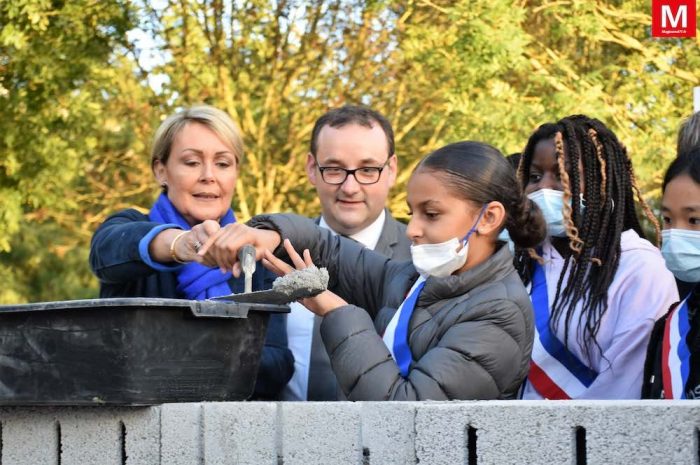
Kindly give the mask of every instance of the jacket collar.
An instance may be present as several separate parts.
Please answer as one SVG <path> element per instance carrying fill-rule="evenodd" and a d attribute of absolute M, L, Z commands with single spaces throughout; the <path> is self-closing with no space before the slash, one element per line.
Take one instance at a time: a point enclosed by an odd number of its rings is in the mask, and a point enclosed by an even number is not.
<path fill-rule="evenodd" d="M 388 209 L 385 208 L 385 219 L 380 237 L 374 250 L 382 250 L 394 247 L 399 241 L 399 228 L 395 226 L 396 221 L 391 214 Z"/>
<path fill-rule="evenodd" d="M 498 243 L 496 252 L 485 261 L 475 267 L 457 275 L 453 275 L 442 278 L 429 277 L 419 298 L 419 306 L 429 306 L 435 302 L 460 296 L 487 282 L 500 281 L 513 271 L 513 257 L 508 247 L 502 243 Z"/>

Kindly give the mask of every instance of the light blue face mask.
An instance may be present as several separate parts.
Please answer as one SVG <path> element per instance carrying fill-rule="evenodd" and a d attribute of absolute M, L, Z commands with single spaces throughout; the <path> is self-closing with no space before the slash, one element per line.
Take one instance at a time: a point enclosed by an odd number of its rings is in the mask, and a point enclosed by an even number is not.
<path fill-rule="evenodd" d="M 503 229 L 497 238 L 498 240 L 506 242 L 507 245 L 512 254 L 513 252 L 514 254 L 514 243 L 511 239 L 509 235 L 509 233 L 507 229 Z"/>
<path fill-rule="evenodd" d="M 541 189 L 527 195 L 529 198 L 538 205 L 542 212 L 547 225 L 548 235 L 554 237 L 566 237 L 566 232 L 563 220 L 563 192 L 550 189 Z"/>
<path fill-rule="evenodd" d="M 700 282 L 700 231 L 695 231 L 679 229 L 670 229 L 661 231 L 662 239 L 662 243 L 661 252 L 666 262 L 666 266 L 674 275 L 679 280 L 690 283 L 696 283 Z"/>
<path fill-rule="evenodd" d="M 566 231 L 563 219 L 563 191 L 548 189 L 541 189 L 527 195 L 528 197 L 539 206 L 543 214 L 545 220 L 547 224 L 548 236 L 553 237 L 566 237 Z M 585 210 L 585 202 L 582 194 L 580 194 L 580 211 L 582 215 Z"/>

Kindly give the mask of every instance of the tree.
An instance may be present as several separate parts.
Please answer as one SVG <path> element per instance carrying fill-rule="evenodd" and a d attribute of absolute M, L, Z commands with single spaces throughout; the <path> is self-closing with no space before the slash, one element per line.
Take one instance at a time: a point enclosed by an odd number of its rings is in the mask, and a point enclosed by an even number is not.
<path fill-rule="evenodd" d="M 18 0 L 0 3 L 0 97 L 3 114 L 0 125 L 0 273 L 10 285 L 0 288 L 0 301 L 18 301 L 62 295 L 67 291 L 81 292 L 85 287 L 85 279 L 59 279 L 60 285 L 49 291 L 39 275 L 71 276 L 71 270 L 65 270 L 66 264 L 75 265 L 75 257 L 84 256 L 85 238 L 72 235 L 80 219 L 73 187 L 83 174 L 83 162 L 96 156 L 98 123 L 101 108 L 94 92 L 104 85 L 98 83 L 97 69 L 109 67 L 116 44 L 124 40 L 132 22 L 130 9 L 122 1 L 94 2 L 83 0 L 68 2 Z M 77 287 L 67 286 L 75 281 Z"/>
<path fill-rule="evenodd" d="M 606 122 L 629 148 L 641 186 L 651 200 L 658 199 L 661 174 L 674 154 L 674 137 L 681 118 L 690 113 L 690 90 L 700 82 L 700 49 L 696 40 L 651 40 L 648 1 L 518 0 L 407 1 L 379 0 L 268 1 L 172 0 L 156 8 L 148 2 L 129 4 L 122 0 L 58 2 L 22 0 L 0 5 L 0 100 L 9 117 L 0 121 L 0 272 L 9 284 L 0 293 L 0 302 L 94 296 L 97 286 L 86 265 L 90 235 L 107 214 L 132 205 L 147 211 L 158 191 L 149 166 L 150 140 L 161 119 L 182 107 L 203 102 L 223 108 L 240 124 L 247 147 L 233 208 L 241 221 L 265 211 L 292 211 L 315 216 L 320 208 L 303 170 L 313 122 L 328 108 L 354 102 L 369 105 L 386 115 L 394 126 L 401 171 L 389 205 L 395 215 L 405 217 L 405 183 L 419 159 L 442 144 L 467 139 L 487 141 L 507 153 L 521 151 L 529 135 L 541 124 L 573 113 L 586 113 Z"/>

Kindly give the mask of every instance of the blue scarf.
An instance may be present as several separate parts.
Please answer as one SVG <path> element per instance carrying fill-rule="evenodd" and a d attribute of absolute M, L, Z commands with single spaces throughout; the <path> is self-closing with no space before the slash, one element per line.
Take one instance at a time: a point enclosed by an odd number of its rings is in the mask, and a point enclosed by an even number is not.
<path fill-rule="evenodd" d="M 178 283 L 177 290 L 182 293 L 190 300 L 204 300 L 208 298 L 231 294 L 232 290 L 227 282 L 233 275 L 229 272 L 222 274 L 218 268 L 210 268 L 195 262 L 191 262 L 184 265 L 176 271 Z M 177 224 L 185 230 L 191 229 L 184 217 L 177 211 L 168 198 L 166 194 L 162 193 L 155 202 L 149 214 L 149 219 L 155 222 Z M 221 227 L 236 222 L 235 216 L 230 208 L 220 220 Z"/>

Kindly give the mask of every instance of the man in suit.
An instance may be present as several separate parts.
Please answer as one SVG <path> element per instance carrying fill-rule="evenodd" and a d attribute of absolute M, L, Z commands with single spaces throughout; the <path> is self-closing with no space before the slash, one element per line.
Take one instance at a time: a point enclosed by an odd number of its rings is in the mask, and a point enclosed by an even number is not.
<path fill-rule="evenodd" d="M 321 205 L 321 215 L 317 220 L 318 224 L 337 234 L 349 237 L 393 259 L 410 260 L 410 241 L 406 235 L 406 226 L 393 218 L 385 206 L 389 191 L 395 182 L 397 173 L 397 159 L 394 149 L 393 129 L 387 119 L 377 112 L 366 107 L 346 105 L 329 111 L 316 121 L 311 137 L 310 151 L 307 157 L 306 171 L 311 184 L 315 186 Z M 299 304 L 293 304 L 287 323 L 289 346 L 295 356 L 295 373 L 283 392 L 283 400 L 336 400 L 342 397 L 320 334 L 320 317 L 314 315 Z"/>

